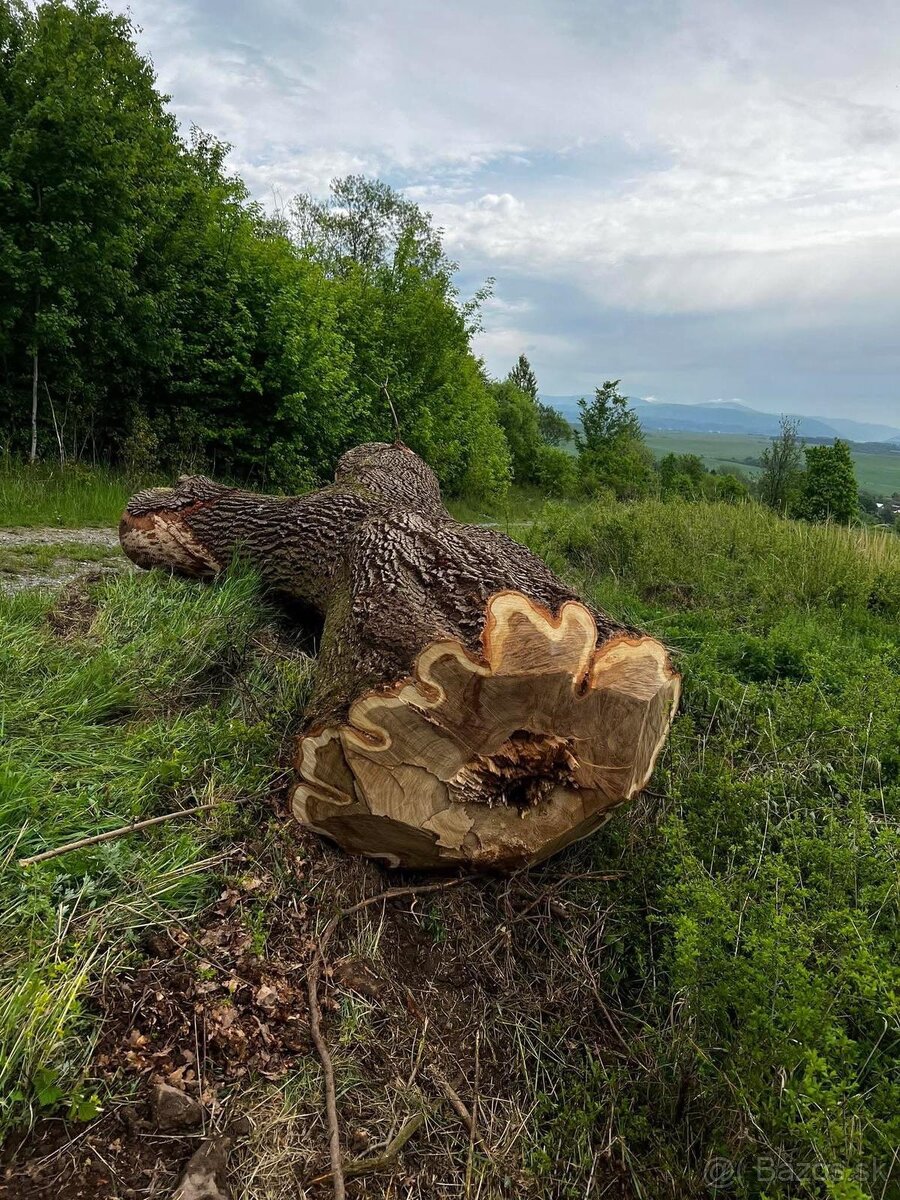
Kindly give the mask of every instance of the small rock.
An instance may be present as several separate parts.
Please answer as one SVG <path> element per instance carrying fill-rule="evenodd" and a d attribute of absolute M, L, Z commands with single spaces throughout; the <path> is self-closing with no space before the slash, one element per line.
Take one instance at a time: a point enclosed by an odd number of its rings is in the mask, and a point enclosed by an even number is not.
<path fill-rule="evenodd" d="M 224 1182 L 225 1169 L 228 1151 L 231 1143 L 229 1137 L 218 1137 L 210 1140 L 198 1149 L 190 1158 L 171 1200 L 229 1200 L 229 1193 Z"/>
<path fill-rule="evenodd" d="M 368 1130 L 364 1128 L 356 1128 L 352 1133 L 350 1140 L 350 1147 L 353 1152 L 357 1154 L 361 1154 L 369 1148 L 371 1138 Z"/>
<path fill-rule="evenodd" d="M 177 1088 L 165 1083 L 160 1083 L 154 1088 L 153 1104 L 157 1127 L 162 1131 L 174 1131 L 194 1128 L 202 1123 L 203 1111 L 199 1102 Z"/>

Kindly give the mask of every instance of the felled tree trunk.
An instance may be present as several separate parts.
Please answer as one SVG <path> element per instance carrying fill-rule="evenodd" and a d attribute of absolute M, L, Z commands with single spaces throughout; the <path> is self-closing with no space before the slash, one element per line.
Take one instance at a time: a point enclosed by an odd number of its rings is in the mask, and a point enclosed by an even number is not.
<path fill-rule="evenodd" d="M 128 504 L 119 529 L 124 552 L 138 564 L 206 578 L 222 570 L 236 553 L 252 562 L 270 588 L 310 605 L 325 618 L 314 690 L 295 758 L 300 779 L 293 793 L 293 812 L 303 824 L 332 838 L 346 849 L 414 868 L 465 863 L 508 868 L 536 861 L 602 825 L 614 808 L 644 788 L 665 738 L 679 693 L 679 681 L 660 642 L 628 629 L 584 603 L 533 554 L 495 529 L 459 524 L 443 507 L 436 477 L 421 459 L 403 445 L 369 444 L 352 449 L 341 458 L 333 487 L 299 498 L 269 497 L 224 487 L 204 477 L 182 477 L 176 488 L 141 491 Z"/>

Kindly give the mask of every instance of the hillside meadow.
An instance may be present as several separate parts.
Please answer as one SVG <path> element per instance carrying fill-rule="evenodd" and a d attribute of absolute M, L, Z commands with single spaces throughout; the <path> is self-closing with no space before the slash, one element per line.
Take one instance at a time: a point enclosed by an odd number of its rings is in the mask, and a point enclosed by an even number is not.
<path fill-rule="evenodd" d="M 360 913 L 335 938 L 327 1014 L 345 1126 L 383 1144 L 420 1107 L 428 1119 L 402 1151 L 405 1194 L 556 1197 L 725 1195 L 883 1200 L 897 1193 L 900 1134 L 900 893 L 900 540 L 885 534 L 787 522 L 756 505 L 674 502 L 530 505 L 521 496 L 508 526 L 599 605 L 665 639 L 684 673 L 684 700 L 649 791 L 600 832 L 542 867 L 507 880 L 485 877 L 422 899 L 390 901 Z M 99 1197 L 118 1195 L 115 1172 L 132 1168 L 136 1136 L 121 1122 L 142 1081 L 162 1073 L 204 1093 L 214 1113 L 249 1115 L 231 1171 L 233 1195 L 249 1200 L 316 1194 L 305 1185 L 327 1168 L 319 1070 L 306 1035 L 302 977 L 316 930 L 337 910 L 407 878 L 350 860 L 296 827 L 283 811 L 289 749 L 308 691 L 314 643 L 238 568 L 210 587 L 145 573 L 94 575 L 66 586 L 0 594 L 0 825 L 3 868 L 0 932 L 0 1112 L 5 1128 L 44 1162 L 21 1195 L 65 1195 L 71 1178 Z M 58 505 L 60 520 L 107 523 L 122 501 L 101 476 L 63 498 L 37 494 L 14 511 L 21 524 Z M 205 804 L 202 812 L 23 868 L 20 858 L 143 818 Z M 435 1092 L 435 1072 L 452 1066 L 454 1086 L 478 1112 L 476 1140 Z M 171 1145 L 144 1133 L 140 1151 L 162 1182 L 174 1180 Z M 395 1195 L 397 1163 L 349 1186 L 356 1195 Z M 104 1155 L 106 1168 L 66 1148 L 71 1139 Z"/>
<path fill-rule="evenodd" d="M 329 1181 L 325 1081 L 313 1043 L 319 1006 L 333 1061 L 348 1196 L 399 1200 L 672 1200 L 721 1194 L 741 1200 L 891 1200 L 900 1195 L 900 536 L 871 525 L 857 529 L 857 486 L 842 446 L 760 490 L 769 503 L 823 523 L 787 522 L 725 476 L 764 449 L 762 440 L 642 433 L 617 380 L 601 380 L 580 415 L 581 437 L 540 400 L 539 382 L 524 353 L 505 378 L 492 378 L 475 346 L 493 284 L 468 287 L 433 218 L 403 191 L 359 174 L 333 180 L 328 193 L 285 196 L 271 212 L 228 164 L 253 159 L 173 113 L 132 18 L 96 0 L 0 0 L 0 887 L 0 1192 L 3 1200 L 126 1200 L 172 1195 L 185 1162 L 199 1149 L 229 1146 L 228 1185 L 234 1200 L 318 1200 Z M 208 584 L 130 569 L 114 532 L 128 494 L 185 472 L 292 495 L 321 485 L 349 446 L 398 437 L 430 464 L 457 518 L 491 524 L 524 541 L 595 604 L 665 640 L 684 677 L 684 697 L 649 788 L 596 834 L 529 872 L 449 878 L 386 872 L 301 829 L 287 812 L 293 748 L 311 692 L 319 632 L 275 599 L 239 561 Z M 900 490 L 900 455 L 854 451 L 859 486 L 881 496 Z M 196 1102 L 194 1126 L 165 1129 L 152 1094 L 163 1083 Z M 673 460 L 654 469 L 646 445 L 658 456 L 698 453 L 717 476 Z"/>
<path fill-rule="evenodd" d="M 654 431 L 647 430 L 645 434 L 646 443 L 658 458 L 670 453 L 698 455 L 708 468 L 724 474 L 739 468 L 751 478 L 759 476 L 759 467 L 746 463 L 747 459 L 758 460 L 772 439 L 747 435 Z M 879 451 L 851 444 L 851 452 L 860 489 L 876 496 L 889 496 L 900 490 L 900 449 Z"/>

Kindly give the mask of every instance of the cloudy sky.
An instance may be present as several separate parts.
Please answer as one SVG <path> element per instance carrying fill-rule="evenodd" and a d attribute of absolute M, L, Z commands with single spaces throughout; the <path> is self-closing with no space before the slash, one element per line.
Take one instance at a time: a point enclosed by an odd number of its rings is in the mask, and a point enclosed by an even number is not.
<path fill-rule="evenodd" d="M 533 0 L 134 0 L 128 5 L 182 125 L 197 124 L 233 144 L 232 162 L 258 197 L 269 205 L 298 191 L 324 192 L 332 175 L 359 171 L 383 177 L 434 213 L 469 291 L 490 275 L 497 280 L 478 348 L 495 374 L 504 374 L 521 350 L 529 354 L 544 393 L 580 393 L 608 377 L 621 377 L 628 393 L 681 401 L 739 398 L 760 408 L 900 421 L 900 5 L 884 0 Z"/>

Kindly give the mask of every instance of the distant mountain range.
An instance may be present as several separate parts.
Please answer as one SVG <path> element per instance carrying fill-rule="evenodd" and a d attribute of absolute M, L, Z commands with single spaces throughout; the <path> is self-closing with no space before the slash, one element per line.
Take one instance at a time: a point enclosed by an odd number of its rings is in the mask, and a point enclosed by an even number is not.
<path fill-rule="evenodd" d="M 736 401 L 715 401 L 692 404 L 671 403 L 645 400 L 638 397 L 629 397 L 629 403 L 638 415 L 644 429 L 648 430 L 719 434 L 742 434 L 770 437 L 778 434 L 780 414 L 762 412 Z M 900 445 L 900 427 L 833 417 L 819 418 L 798 414 L 787 414 L 798 422 L 800 436 L 808 438 L 842 438 L 858 442 L 883 442 Z M 542 401 L 556 408 L 571 420 L 577 420 L 579 396 L 575 395 L 541 396 Z"/>

